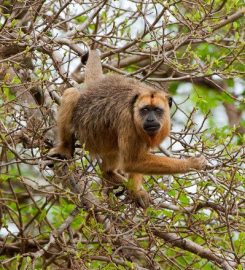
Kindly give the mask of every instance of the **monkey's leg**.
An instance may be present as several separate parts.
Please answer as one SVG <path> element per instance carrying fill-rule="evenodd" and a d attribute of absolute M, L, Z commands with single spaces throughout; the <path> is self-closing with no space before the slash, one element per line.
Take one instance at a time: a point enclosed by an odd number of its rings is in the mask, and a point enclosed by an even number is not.
<path fill-rule="evenodd" d="M 197 157 L 193 157 L 185 159 L 176 159 L 167 157 L 152 155 L 154 154 L 146 154 L 144 158 L 138 160 L 133 162 L 126 162 L 124 170 L 131 173 L 153 174 L 167 174 L 184 173 L 195 170 L 201 170 L 206 168 L 207 162 L 204 156 Z"/>
<path fill-rule="evenodd" d="M 61 158 L 72 158 L 74 152 L 75 138 L 72 123 L 72 119 L 73 111 L 79 98 L 81 94 L 77 89 L 73 88 L 68 88 L 70 89 L 65 90 L 61 100 L 61 104 L 59 108 L 57 121 L 58 137 L 58 145 L 50 150 L 49 155 L 49 156 L 53 156 Z"/>
<path fill-rule="evenodd" d="M 103 172 L 103 178 L 105 178 L 105 179 L 107 183 L 107 184 L 111 185 L 115 187 L 117 187 L 121 185 L 125 185 L 126 181 L 126 179 L 124 177 L 117 173 L 113 171 L 105 171 L 107 172 Z"/>
<path fill-rule="evenodd" d="M 149 206 L 150 202 L 150 197 L 148 193 L 149 192 L 146 192 L 142 184 L 143 180 L 143 176 L 140 174 L 131 173 L 130 175 L 129 173 L 128 185 L 127 185 L 130 195 L 134 200 L 137 204 L 139 204 L 142 208 L 146 208 Z"/>
<path fill-rule="evenodd" d="M 107 155 L 102 157 L 101 171 L 103 172 L 103 177 L 106 181 L 107 184 L 111 186 L 117 187 L 125 184 L 126 180 L 123 176 L 116 172 L 116 168 L 118 167 L 118 158 L 116 154 L 107 154 Z"/>

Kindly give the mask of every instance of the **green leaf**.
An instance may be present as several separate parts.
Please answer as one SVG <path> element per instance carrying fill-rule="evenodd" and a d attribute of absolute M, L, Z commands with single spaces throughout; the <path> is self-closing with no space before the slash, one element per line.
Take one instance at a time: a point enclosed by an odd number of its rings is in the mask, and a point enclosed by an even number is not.
<path fill-rule="evenodd" d="M 187 205 L 190 203 L 190 199 L 185 195 L 187 194 L 181 193 L 181 196 L 180 194 L 179 199 L 182 204 Z"/>
<path fill-rule="evenodd" d="M 21 81 L 19 77 L 15 76 L 14 76 L 11 82 L 13 84 L 17 84 L 15 85 L 20 84 L 21 84 Z"/>
<path fill-rule="evenodd" d="M 81 24 L 86 21 L 88 17 L 84 15 L 83 15 L 76 17 L 75 20 L 78 24 Z"/>
<path fill-rule="evenodd" d="M 215 41 L 218 42 L 223 38 L 219 35 L 215 35 Z"/>
<path fill-rule="evenodd" d="M 176 196 L 176 191 L 174 190 L 169 190 L 168 193 L 169 196 L 174 197 Z"/>
<path fill-rule="evenodd" d="M 233 22 L 233 26 L 235 30 L 238 28 L 238 23 L 237 22 Z"/>
<path fill-rule="evenodd" d="M 10 91 L 9 87 L 5 86 L 3 86 L 3 89 L 4 95 L 7 101 L 11 101 L 15 99 L 15 97 Z"/>
<path fill-rule="evenodd" d="M 47 213 L 46 209 L 43 209 L 41 213 L 38 217 L 38 221 L 40 222 L 44 220 L 47 214 Z"/>
<path fill-rule="evenodd" d="M 17 25 L 18 21 L 17 19 L 13 19 L 11 23 L 11 25 L 13 28 Z"/>
<path fill-rule="evenodd" d="M 11 178 L 12 178 L 12 176 L 7 174 L 1 173 L 0 178 L 0 180 L 5 181 Z"/>
<path fill-rule="evenodd" d="M 235 41 L 238 41 L 240 39 L 240 35 L 239 32 L 235 32 L 235 36 L 233 37 L 235 37 Z"/>

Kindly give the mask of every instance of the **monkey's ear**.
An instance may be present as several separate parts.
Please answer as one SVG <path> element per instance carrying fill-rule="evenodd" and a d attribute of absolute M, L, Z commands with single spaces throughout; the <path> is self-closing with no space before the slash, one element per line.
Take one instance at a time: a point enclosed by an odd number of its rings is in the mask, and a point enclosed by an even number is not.
<path fill-rule="evenodd" d="M 173 99 L 170 95 L 168 98 L 168 102 L 170 109 L 172 107 Z"/>
<path fill-rule="evenodd" d="M 86 64 L 88 60 L 89 55 L 89 51 L 88 51 L 84 54 L 83 55 L 81 58 L 81 61 L 83 65 L 87 65 Z"/>
<path fill-rule="evenodd" d="M 131 103 L 132 107 L 133 106 L 138 98 L 139 94 L 137 94 L 132 98 Z"/>

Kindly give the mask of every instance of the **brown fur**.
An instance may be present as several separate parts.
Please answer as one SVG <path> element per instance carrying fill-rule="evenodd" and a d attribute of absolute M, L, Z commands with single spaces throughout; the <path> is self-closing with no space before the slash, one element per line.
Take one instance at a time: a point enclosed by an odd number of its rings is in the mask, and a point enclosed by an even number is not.
<path fill-rule="evenodd" d="M 157 146 L 169 135 L 170 129 L 170 111 L 168 103 L 168 95 L 164 92 L 151 87 L 132 79 L 126 78 L 120 75 L 109 75 L 105 76 L 100 73 L 98 77 L 94 79 L 94 84 L 87 67 L 85 77 L 86 89 L 82 94 L 73 88 L 66 90 L 62 98 L 58 119 L 58 124 L 59 142 L 58 146 L 51 150 L 52 155 L 61 155 L 69 158 L 73 155 L 75 138 L 79 139 L 80 141 L 92 155 L 102 159 L 102 168 L 104 177 L 111 183 L 116 185 L 124 183 L 125 179 L 116 171 L 121 170 L 129 174 L 129 182 L 128 187 L 132 195 L 139 204 L 143 207 L 149 206 L 149 196 L 142 186 L 142 174 L 165 174 L 184 173 L 195 169 L 199 170 L 205 168 L 206 162 L 204 157 L 199 157 L 179 160 L 162 156 L 157 156 L 150 153 L 150 149 Z M 150 135 L 144 131 L 142 121 L 139 110 L 143 105 L 159 106 L 164 109 L 160 130 L 154 135 Z M 90 54 L 88 61 L 90 68 L 93 61 Z M 101 66 L 96 60 L 93 64 Z M 92 73 L 93 78 L 96 73 Z"/>

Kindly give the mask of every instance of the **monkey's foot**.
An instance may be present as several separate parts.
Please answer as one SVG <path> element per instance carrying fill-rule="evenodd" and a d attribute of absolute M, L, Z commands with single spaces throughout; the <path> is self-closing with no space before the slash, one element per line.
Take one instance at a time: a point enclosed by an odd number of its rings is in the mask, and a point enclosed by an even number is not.
<path fill-rule="evenodd" d="M 151 202 L 151 198 L 148 192 L 147 192 L 143 189 L 139 189 L 141 190 L 133 191 L 131 190 L 129 193 L 131 198 L 136 202 L 136 204 L 144 209 L 145 209 L 149 206 Z"/>
<path fill-rule="evenodd" d="M 204 156 L 201 156 L 197 157 L 193 157 L 189 158 L 189 162 L 190 162 L 192 168 L 198 170 L 202 170 L 206 169 L 208 163 L 205 157 Z"/>
<path fill-rule="evenodd" d="M 62 159 L 71 159 L 72 157 L 70 149 L 68 149 L 61 147 L 55 147 L 51 149 L 48 153 L 48 157 L 52 157 Z"/>

